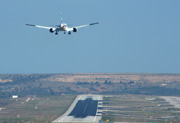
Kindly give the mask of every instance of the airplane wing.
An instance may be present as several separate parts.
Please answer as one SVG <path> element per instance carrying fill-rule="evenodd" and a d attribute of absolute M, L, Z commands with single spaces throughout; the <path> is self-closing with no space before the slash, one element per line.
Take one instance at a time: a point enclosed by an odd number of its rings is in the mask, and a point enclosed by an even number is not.
<path fill-rule="evenodd" d="M 86 24 L 88 25 L 83 25 L 75 27 L 76 28 L 80 28 L 89 26 L 97 24 L 99 24 L 99 22 L 95 22 L 97 23 Z"/>
<path fill-rule="evenodd" d="M 86 24 L 88 25 L 83 25 L 75 27 L 73 27 L 66 29 L 66 31 L 72 31 L 73 29 L 74 28 L 78 29 L 84 27 L 91 26 L 92 25 L 99 24 L 99 22 L 94 22 L 96 23 Z"/>
<path fill-rule="evenodd" d="M 52 28 L 54 30 L 57 28 L 51 27 L 47 27 L 38 25 L 28 24 L 25 25 L 29 26 L 38 27 L 38 28 L 51 29 Z"/>

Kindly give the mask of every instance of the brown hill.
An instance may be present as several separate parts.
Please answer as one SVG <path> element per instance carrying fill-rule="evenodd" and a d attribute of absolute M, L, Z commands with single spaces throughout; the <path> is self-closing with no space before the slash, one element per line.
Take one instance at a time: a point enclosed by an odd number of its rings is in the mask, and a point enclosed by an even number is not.
<path fill-rule="evenodd" d="M 73 74 L 55 74 L 50 77 L 43 80 L 50 81 L 68 82 L 99 82 L 110 81 L 114 83 L 121 82 L 119 81 L 126 82 L 132 81 L 137 82 L 180 82 L 180 74 L 160 74 L 142 73 L 77 73 Z"/>

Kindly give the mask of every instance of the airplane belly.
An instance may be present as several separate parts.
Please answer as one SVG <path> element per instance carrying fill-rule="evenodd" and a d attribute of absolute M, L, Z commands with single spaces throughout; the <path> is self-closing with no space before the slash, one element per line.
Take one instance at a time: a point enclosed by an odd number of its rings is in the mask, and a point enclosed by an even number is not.
<path fill-rule="evenodd" d="M 58 29 L 61 31 L 67 31 L 63 28 Z"/>
<path fill-rule="evenodd" d="M 67 30 L 63 27 L 60 27 L 59 30 L 61 31 L 65 31 Z"/>

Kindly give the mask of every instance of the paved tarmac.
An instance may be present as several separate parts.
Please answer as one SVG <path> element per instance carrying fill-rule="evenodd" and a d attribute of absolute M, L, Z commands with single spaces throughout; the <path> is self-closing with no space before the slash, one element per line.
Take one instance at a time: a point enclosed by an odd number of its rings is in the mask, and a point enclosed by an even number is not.
<path fill-rule="evenodd" d="M 98 100 L 92 100 L 92 98 L 88 98 L 84 100 L 79 100 L 76 105 L 72 112 L 67 116 L 74 116 L 76 118 L 84 118 L 88 116 L 96 116 L 97 107 L 98 103 Z"/>
<path fill-rule="evenodd" d="M 64 114 L 60 117 L 53 121 L 52 123 L 62 123 L 60 122 L 67 123 L 78 123 L 82 122 L 89 123 L 98 123 L 98 122 L 101 118 L 101 116 L 97 116 L 98 102 L 100 100 L 102 100 L 102 96 L 100 95 L 79 95 L 72 104 L 65 114 Z"/>
<path fill-rule="evenodd" d="M 180 108 L 180 97 L 168 96 L 160 96 L 163 98 L 172 105 L 174 105 L 174 107 L 179 108 Z"/>

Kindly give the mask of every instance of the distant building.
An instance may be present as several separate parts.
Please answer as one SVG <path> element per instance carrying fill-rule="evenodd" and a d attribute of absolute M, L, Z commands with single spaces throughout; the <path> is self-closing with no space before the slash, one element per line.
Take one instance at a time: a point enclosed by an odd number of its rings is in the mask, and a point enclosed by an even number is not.
<path fill-rule="evenodd" d="M 161 86 L 166 86 L 168 84 L 161 84 Z"/>
<path fill-rule="evenodd" d="M 14 99 L 17 99 L 18 97 L 18 95 L 12 95 L 13 100 Z"/>

